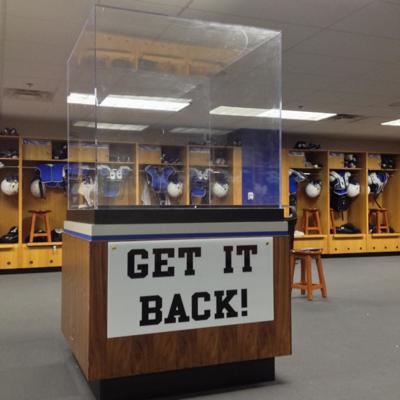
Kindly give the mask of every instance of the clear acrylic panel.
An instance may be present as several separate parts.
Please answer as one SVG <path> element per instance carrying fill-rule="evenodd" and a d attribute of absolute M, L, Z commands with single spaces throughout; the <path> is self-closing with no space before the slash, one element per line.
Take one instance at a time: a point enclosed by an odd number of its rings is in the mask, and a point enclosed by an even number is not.
<path fill-rule="evenodd" d="M 96 6 L 85 27 L 68 62 L 69 155 L 69 207 L 73 209 L 137 207 L 198 206 L 280 206 L 281 88 L 281 36 L 279 32 L 258 28 L 190 20 L 100 6 Z"/>
<path fill-rule="evenodd" d="M 95 208 L 97 171 L 96 164 L 97 141 L 96 116 L 96 76 L 95 39 L 96 35 L 95 18 L 95 10 L 93 10 L 85 24 L 68 60 L 67 67 L 68 146 L 68 208 Z"/>

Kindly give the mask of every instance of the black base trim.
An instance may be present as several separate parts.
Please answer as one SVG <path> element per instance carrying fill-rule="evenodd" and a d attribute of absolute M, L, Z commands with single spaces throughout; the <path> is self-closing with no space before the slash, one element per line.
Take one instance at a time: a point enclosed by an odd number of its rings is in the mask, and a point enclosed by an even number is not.
<path fill-rule="evenodd" d="M 275 379 L 275 358 L 265 359 L 235 363 L 180 370 L 114 379 L 95 381 L 90 383 L 91 388 L 97 400 L 144 400 L 158 397 L 192 395 L 202 392 L 213 391 L 224 389 L 226 390 L 256 383 L 271 381 Z"/>
<path fill-rule="evenodd" d="M 169 207 L 165 208 L 137 207 L 138 208 L 119 209 L 77 210 L 69 210 L 67 214 L 67 220 L 85 223 L 96 224 L 115 224 L 146 223 L 188 223 L 211 222 L 243 222 L 266 221 L 278 221 L 283 220 L 283 209 L 264 207 L 241 207 L 207 208 Z"/>

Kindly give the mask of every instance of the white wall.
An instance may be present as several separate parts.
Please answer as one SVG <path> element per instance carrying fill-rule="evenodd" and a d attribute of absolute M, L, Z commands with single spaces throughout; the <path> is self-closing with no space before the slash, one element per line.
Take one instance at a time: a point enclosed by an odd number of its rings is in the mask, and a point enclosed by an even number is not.
<path fill-rule="evenodd" d="M 67 126 L 66 122 L 43 120 L 39 119 L 35 120 L 19 119 L 15 120 L 9 119 L 0 121 L 0 129 L 7 127 L 12 128 L 16 128 L 22 137 L 43 138 L 49 138 L 66 139 L 67 133 Z"/>
<path fill-rule="evenodd" d="M 326 135 L 311 135 L 296 133 L 283 133 L 283 147 L 292 148 L 297 141 L 302 140 L 308 142 L 321 144 L 322 148 L 328 150 L 369 151 L 376 151 L 400 153 L 400 140 L 396 142 L 389 140 L 370 140 L 350 138 L 349 139 L 337 138 L 332 134 Z M 49 138 L 66 139 L 67 133 L 67 126 L 66 122 L 43 120 L 31 120 L 20 119 L 16 120 L 10 120 L 0 121 L 0 129 L 4 127 L 16 127 L 22 137 Z"/>

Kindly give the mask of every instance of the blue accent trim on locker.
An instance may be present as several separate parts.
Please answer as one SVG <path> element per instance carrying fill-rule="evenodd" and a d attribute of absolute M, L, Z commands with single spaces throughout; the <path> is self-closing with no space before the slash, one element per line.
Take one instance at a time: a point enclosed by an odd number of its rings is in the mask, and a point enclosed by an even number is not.
<path fill-rule="evenodd" d="M 113 241 L 136 240 L 163 239 L 181 239 L 204 238 L 213 238 L 236 237 L 249 237 L 272 236 L 288 236 L 288 231 L 274 231 L 252 232 L 223 232 L 201 233 L 184 233 L 162 234 L 149 234 L 127 235 L 108 235 L 92 236 L 68 230 L 63 231 L 71 236 L 90 241 Z"/>

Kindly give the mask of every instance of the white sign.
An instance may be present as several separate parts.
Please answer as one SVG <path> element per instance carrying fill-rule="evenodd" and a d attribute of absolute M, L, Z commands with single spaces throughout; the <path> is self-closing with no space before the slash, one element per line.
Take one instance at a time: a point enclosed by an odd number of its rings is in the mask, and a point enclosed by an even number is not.
<path fill-rule="evenodd" d="M 108 243 L 108 314 L 107 318 L 108 338 L 128 336 L 257 322 L 274 320 L 273 271 L 273 241 L 271 237 L 247 238 L 171 240 Z"/>

